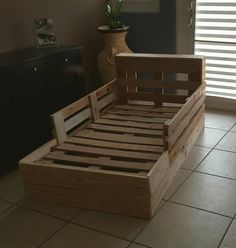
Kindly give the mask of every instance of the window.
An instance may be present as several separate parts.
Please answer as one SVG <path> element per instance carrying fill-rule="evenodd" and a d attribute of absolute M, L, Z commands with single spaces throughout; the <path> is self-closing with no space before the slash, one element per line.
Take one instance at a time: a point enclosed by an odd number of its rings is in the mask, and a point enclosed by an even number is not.
<path fill-rule="evenodd" d="M 206 91 L 207 95 L 236 99 L 236 0 L 197 0 L 196 11 L 195 47 L 195 55 L 204 55 L 206 58 L 206 80 L 207 86 Z"/>
<path fill-rule="evenodd" d="M 141 13 L 152 13 L 159 12 L 160 7 L 159 0 L 124 0 L 124 5 L 123 12 L 127 12 L 132 13 L 132 12 Z"/>

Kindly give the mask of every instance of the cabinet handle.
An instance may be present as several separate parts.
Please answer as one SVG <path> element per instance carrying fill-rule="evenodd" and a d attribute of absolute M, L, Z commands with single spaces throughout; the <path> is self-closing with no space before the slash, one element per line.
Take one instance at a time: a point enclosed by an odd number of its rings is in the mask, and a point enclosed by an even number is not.
<path fill-rule="evenodd" d="M 37 67 L 33 67 L 35 68 L 33 69 L 35 72 L 39 70 L 38 69 Z"/>

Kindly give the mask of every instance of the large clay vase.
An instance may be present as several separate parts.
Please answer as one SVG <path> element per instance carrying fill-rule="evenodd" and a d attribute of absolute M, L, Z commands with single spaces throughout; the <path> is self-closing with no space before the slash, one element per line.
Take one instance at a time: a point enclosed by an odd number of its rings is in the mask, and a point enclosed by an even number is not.
<path fill-rule="evenodd" d="M 102 81 L 103 85 L 111 81 L 116 78 L 115 61 L 115 56 L 119 53 L 132 53 L 132 52 L 128 47 L 126 43 L 126 37 L 129 27 L 127 26 L 124 27 L 119 29 L 112 30 L 107 26 L 102 26 L 98 28 L 98 30 L 103 36 L 105 45 L 103 50 L 99 54 L 97 59 L 98 67 Z"/>

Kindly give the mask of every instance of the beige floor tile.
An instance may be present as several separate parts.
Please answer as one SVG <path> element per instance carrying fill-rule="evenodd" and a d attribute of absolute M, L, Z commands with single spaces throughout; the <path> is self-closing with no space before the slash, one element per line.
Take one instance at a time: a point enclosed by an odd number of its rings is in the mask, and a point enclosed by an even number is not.
<path fill-rule="evenodd" d="M 234 126 L 231 130 L 231 131 L 236 132 L 236 125 L 234 125 Z"/>
<path fill-rule="evenodd" d="M 183 168 L 191 170 L 195 169 L 197 166 L 211 150 L 212 149 L 204 147 L 198 146 L 193 146 L 193 147 L 190 152 L 188 156 L 184 162 L 181 168 Z"/>
<path fill-rule="evenodd" d="M 17 248 L 21 247 L 28 248 L 33 248 L 37 247 L 46 239 L 62 226 L 65 222 L 36 212 L 19 207 L 15 207 L 10 209 L 4 213 L 0 215 L 0 247 L 9 248 Z"/>
<path fill-rule="evenodd" d="M 164 197 L 165 200 L 168 200 L 170 197 L 183 182 L 191 173 L 191 171 L 187 171 L 187 170 L 180 169 L 175 177 L 166 194 Z"/>
<path fill-rule="evenodd" d="M 136 236 L 145 225 L 147 222 L 147 220 L 140 218 L 131 217 L 112 214 L 94 211 L 85 211 L 80 214 L 74 219 L 73 220 L 74 223 L 80 224 L 84 226 L 90 227 L 94 229 L 126 239 L 131 240 Z"/>
<path fill-rule="evenodd" d="M 0 178 L 0 199 L 1 199 L 15 203 L 23 199 L 24 197 L 24 191 L 22 182 L 20 174 L 18 170 L 16 170 L 12 172 L 1 177 Z"/>
<path fill-rule="evenodd" d="M 141 244 L 149 246 L 153 248 L 212 248 L 216 248 L 220 241 L 230 222 L 230 219 L 225 217 L 199 210 L 171 203 L 167 203 L 161 210 L 151 221 L 143 231 L 136 239 L 135 241 Z"/>
<path fill-rule="evenodd" d="M 211 148 L 215 146 L 220 140 L 227 132 L 227 131 L 216 129 L 206 128 L 205 127 L 203 131 L 200 135 L 195 145 L 198 145 L 207 147 Z"/>
<path fill-rule="evenodd" d="M 7 202 L 3 201 L 0 200 L 0 214 L 7 209 L 12 206 L 13 206 L 13 205 Z"/>
<path fill-rule="evenodd" d="M 218 149 L 226 150 L 227 151 L 236 152 L 236 132 L 229 132 L 220 142 L 216 147 Z"/>
<path fill-rule="evenodd" d="M 236 113 L 232 112 L 223 111 L 211 110 L 206 110 L 205 121 L 205 125 L 206 127 L 215 128 L 219 129 L 230 130 L 235 123 L 236 121 Z"/>
<path fill-rule="evenodd" d="M 236 179 L 236 153 L 229 152 L 217 150 L 213 150 L 204 160 L 199 166 L 196 170 L 198 171 L 207 173 L 220 176 Z"/>
<path fill-rule="evenodd" d="M 221 244 L 220 248 L 235 248 L 236 246 L 236 221 L 234 220 L 226 234 L 226 236 L 224 238 L 222 243 Z"/>
<path fill-rule="evenodd" d="M 221 214 L 229 216 L 234 216 L 236 212 L 236 181 L 203 174 L 199 173 L 193 173 L 185 182 L 174 194 L 170 199 L 176 202 L 203 209 Z"/>
<path fill-rule="evenodd" d="M 129 245 L 129 248 L 147 248 L 147 246 L 140 245 L 138 244 L 132 243 L 130 247 Z"/>
<path fill-rule="evenodd" d="M 130 243 L 121 239 L 117 238 L 98 232 L 72 224 L 68 224 L 54 236 L 43 245 L 42 248 L 97 248 L 126 248 L 129 244 Z"/>
<path fill-rule="evenodd" d="M 31 199 L 24 199 L 23 201 L 18 204 L 21 205 L 31 209 L 36 210 L 49 215 L 61 218 L 67 220 L 69 220 L 78 214 L 81 210 L 77 208 L 73 208 L 54 204 L 50 204 L 41 202 Z"/>

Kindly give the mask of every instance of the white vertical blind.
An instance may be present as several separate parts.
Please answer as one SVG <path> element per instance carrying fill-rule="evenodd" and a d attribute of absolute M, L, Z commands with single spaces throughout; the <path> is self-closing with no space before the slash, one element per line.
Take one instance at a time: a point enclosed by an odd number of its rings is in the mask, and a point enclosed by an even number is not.
<path fill-rule="evenodd" d="M 216 96 L 236 99 L 236 0 L 196 0 L 196 17 L 195 40 L 195 55 L 204 55 L 206 58 L 206 78 L 207 86 L 206 91 L 207 95 L 211 95 Z"/>

